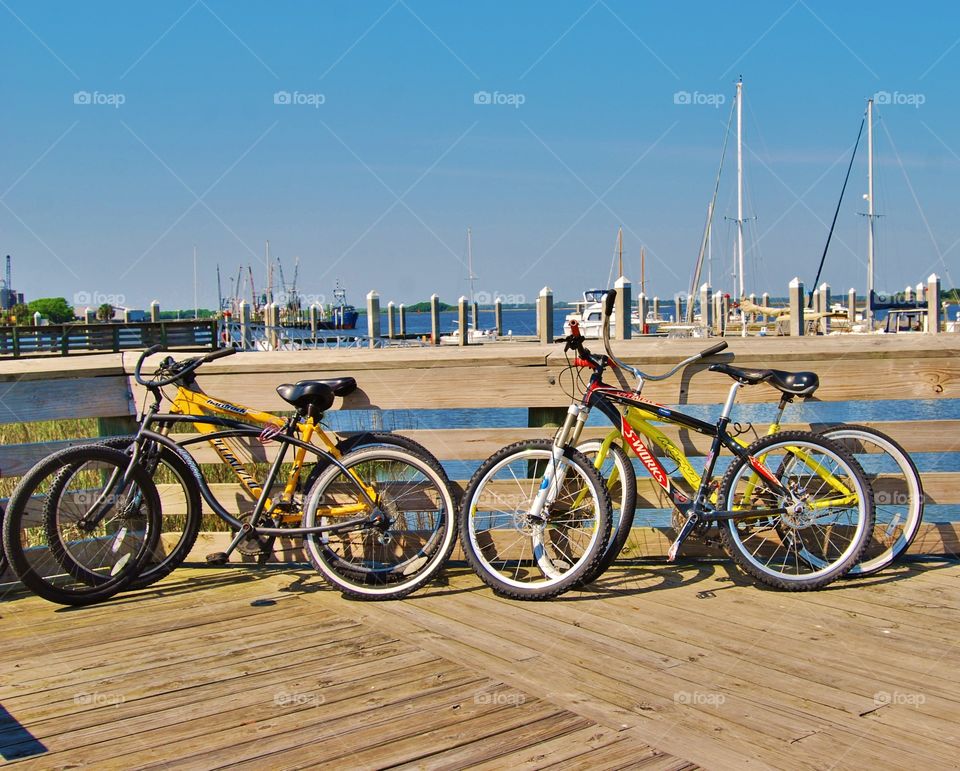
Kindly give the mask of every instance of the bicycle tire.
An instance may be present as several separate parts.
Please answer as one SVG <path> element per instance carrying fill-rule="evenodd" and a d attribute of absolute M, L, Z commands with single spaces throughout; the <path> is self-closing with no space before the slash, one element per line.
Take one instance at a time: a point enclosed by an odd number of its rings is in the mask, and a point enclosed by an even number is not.
<path fill-rule="evenodd" d="M 130 588 L 135 589 L 144 588 L 167 576 L 184 562 L 195 544 L 200 531 L 202 519 L 202 502 L 199 488 L 191 470 L 178 454 L 163 445 L 156 445 L 160 455 L 156 460 L 156 467 L 152 470 L 148 467 L 153 460 L 144 460 L 144 468 L 156 482 L 157 472 L 165 465 L 167 472 L 175 481 L 162 483 L 171 487 L 169 496 L 157 484 L 161 510 L 160 541 L 157 555 L 141 567 L 140 575 L 134 580 Z M 108 439 L 101 442 L 104 446 L 126 451 L 134 440 L 133 435 Z M 182 493 L 178 496 L 172 486 L 178 486 Z M 170 512 L 171 504 L 177 511 Z M 146 444 L 140 452 L 149 449 Z"/>
<path fill-rule="evenodd" d="M 573 448 L 565 448 L 562 461 L 566 466 L 561 489 L 551 506 L 556 506 L 558 500 L 568 502 L 569 522 L 579 523 L 589 535 L 580 555 L 569 554 L 569 547 L 574 544 L 563 520 L 554 520 L 552 530 L 559 534 L 554 542 L 550 527 L 530 522 L 526 512 L 542 484 L 548 484 L 546 475 L 535 466 L 541 462 L 545 471 L 553 461 L 553 444 L 552 440 L 527 440 L 504 447 L 485 461 L 471 478 L 460 506 L 459 521 L 461 546 L 468 563 L 482 581 L 500 596 L 524 600 L 543 600 L 555 597 L 575 587 L 594 569 L 603 557 L 610 534 L 610 501 L 604 481 L 588 459 Z M 491 503 L 510 502 L 492 488 L 497 482 L 496 477 L 512 460 L 519 463 L 516 473 L 511 469 L 504 475 L 505 485 L 518 499 L 512 510 L 497 508 L 485 502 L 484 496 L 490 486 Z M 477 530 L 478 511 L 485 511 L 483 523 L 489 520 L 490 528 Z M 568 476 L 573 469 L 580 479 L 570 482 Z M 505 535 L 512 528 L 521 534 L 515 538 Z M 591 498 L 587 506 L 580 505 L 587 494 Z M 503 555 L 498 557 L 498 542 L 502 541 Z M 526 542 L 531 541 L 528 559 Z M 557 513 L 564 511 L 561 503 Z M 481 509 L 481 503 L 491 511 Z"/>
<path fill-rule="evenodd" d="M 867 546 L 872 533 L 874 513 L 871 488 L 865 474 L 855 459 L 839 445 L 817 434 L 801 431 L 786 431 L 754 441 L 747 449 L 751 457 L 764 457 L 764 465 L 769 469 L 766 459 L 778 451 L 785 454 L 777 464 L 776 476 L 808 504 L 811 498 L 806 485 L 818 484 L 817 493 L 828 484 L 821 473 L 824 468 L 857 498 L 851 509 L 856 512 L 856 519 L 851 528 L 848 511 L 852 505 L 846 505 L 836 512 L 835 521 L 827 524 L 822 543 L 817 537 L 823 526 L 804 506 L 799 511 L 750 519 L 727 520 L 719 525 L 720 539 L 728 553 L 743 570 L 765 584 L 779 589 L 806 591 L 820 588 L 845 575 L 859 560 Z M 745 458 L 738 458 L 730 464 L 721 482 L 717 499 L 721 509 L 733 511 L 737 508 L 738 483 L 745 471 L 751 476 L 746 480 L 752 503 L 761 500 L 758 510 L 782 506 L 779 497 L 771 490 L 755 493 L 766 484 Z M 842 537 L 845 527 L 850 537 L 835 558 L 819 556 L 817 550 L 831 550 L 834 526 Z M 782 480 L 788 473 L 795 475 L 796 479 Z M 755 538 L 755 545 L 746 546 L 746 541 Z M 830 498 L 819 504 L 831 515 L 825 504 Z M 798 449 L 805 453 L 801 460 Z M 839 522 L 845 515 L 847 523 Z M 772 555 L 764 562 L 765 554 Z"/>
<path fill-rule="evenodd" d="M 110 540 L 87 537 L 76 539 L 77 549 L 62 540 L 59 528 L 54 539 L 37 542 L 37 537 L 49 533 L 48 518 L 58 517 L 66 508 L 60 497 L 64 492 L 63 477 L 76 474 L 88 463 L 100 463 L 114 470 L 109 477 L 111 481 L 128 469 L 130 458 L 121 451 L 95 444 L 72 447 L 55 453 L 34 466 L 19 482 L 10 499 L 3 527 L 4 547 L 14 573 L 23 584 L 39 596 L 57 604 L 79 606 L 104 601 L 130 586 L 139 574 L 140 566 L 155 547 L 159 536 L 159 497 L 151 479 L 143 470 L 136 467 L 129 471 L 132 482 L 109 493 L 111 501 L 118 500 L 124 505 L 136 505 L 134 514 L 116 507 L 119 513 L 113 521 L 123 521 Z M 81 549 L 90 555 L 89 564 L 96 564 L 96 555 L 105 553 L 95 548 L 99 543 L 115 554 L 120 553 L 121 542 L 133 540 L 132 549 L 117 559 L 117 564 L 100 574 L 94 569 L 75 575 Z M 143 520 L 143 535 L 139 540 L 129 539 L 130 530 L 125 523 L 132 519 Z M 42 506 L 41 518 L 37 521 L 37 508 Z M 134 487 L 137 491 L 132 498 L 126 497 Z M 84 496 L 77 495 L 79 504 L 85 503 Z M 97 580 L 90 580 L 88 574 L 97 576 Z M 25 540 L 34 541 L 27 546 Z"/>
<path fill-rule="evenodd" d="M 304 548 L 312 564 L 324 578 L 348 597 L 365 600 L 399 599 L 417 590 L 436 576 L 446 563 L 456 542 L 456 512 L 452 494 L 446 481 L 423 457 L 398 447 L 378 445 L 361 447 L 342 457 L 339 462 L 350 472 L 361 464 L 385 463 L 378 468 L 381 476 L 405 463 L 408 470 L 416 472 L 416 478 L 395 480 L 400 494 L 387 488 L 384 480 L 378 479 L 370 484 L 378 485 L 377 507 L 391 519 L 386 528 L 368 528 L 343 535 L 317 533 L 304 535 Z M 352 475 L 345 475 L 339 466 L 330 465 L 308 492 L 304 508 L 303 527 L 331 524 L 330 518 L 318 513 L 327 494 L 336 496 L 337 484 L 356 493 L 357 483 Z M 399 504 L 405 496 L 409 505 L 432 505 L 440 508 L 411 511 L 401 508 Z M 415 490 L 419 497 L 411 497 Z"/>
<path fill-rule="evenodd" d="M 9 568 L 9 562 L 6 556 L 6 553 L 2 541 L 2 524 L 5 514 L 4 508 L 0 507 L 0 582 L 2 582 L 4 577 L 7 573 Z"/>
<path fill-rule="evenodd" d="M 874 477 L 867 471 L 867 477 L 873 490 L 874 498 L 875 522 L 872 539 L 860 561 L 847 573 L 850 577 L 871 575 L 893 563 L 908 549 L 916 536 L 922 522 L 924 510 L 924 494 L 921 478 L 915 463 L 903 447 L 887 435 L 872 427 L 856 424 L 845 424 L 824 429 L 818 432 L 840 444 L 853 454 L 857 443 L 871 443 L 880 448 L 900 470 L 903 480 L 902 485 L 888 476 L 884 483 L 894 489 L 877 491 Z M 888 546 L 881 538 L 881 529 L 883 539 L 890 542 Z"/>
<path fill-rule="evenodd" d="M 618 480 L 612 489 L 609 479 L 596 464 L 594 457 L 600 450 L 603 444 L 602 440 L 589 440 L 579 444 L 576 449 L 589 459 L 604 479 L 611 499 L 611 534 L 603 555 L 593 570 L 581 579 L 580 585 L 586 585 L 598 579 L 613 563 L 620 555 L 630 536 L 635 514 L 637 491 L 636 473 L 629 456 L 615 441 L 609 447 L 613 463 L 618 473 Z"/>

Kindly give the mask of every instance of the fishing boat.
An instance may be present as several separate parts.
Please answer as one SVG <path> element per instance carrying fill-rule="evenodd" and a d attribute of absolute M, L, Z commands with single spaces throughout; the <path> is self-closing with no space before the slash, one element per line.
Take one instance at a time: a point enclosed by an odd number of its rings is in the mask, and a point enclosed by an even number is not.
<path fill-rule="evenodd" d="M 321 316 L 317 323 L 317 328 L 325 330 L 351 330 L 355 329 L 359 314 L 355 307 L 346 303 L 346 292 L 340 285 L 338 281 L 333 293 L 334 303 L 325 308 L 321 306 Z"/>

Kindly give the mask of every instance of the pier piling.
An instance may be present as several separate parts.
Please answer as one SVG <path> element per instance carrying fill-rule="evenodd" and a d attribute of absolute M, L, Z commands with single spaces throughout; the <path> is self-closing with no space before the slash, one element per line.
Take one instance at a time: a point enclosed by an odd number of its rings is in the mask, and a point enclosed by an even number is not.
<path fill-rule="evenodd" d="M 631 282 L 622 275 L 616 279 L 614 286 L 617 292 L 614 310 L 616 317 L 613 332 L 613 338 L 617 340 L 629 340 L 632 336 L 632 327 L 631 323 L 632 311 Z"/>
<path fill-rule="evenodd" d="M 159 301 L 155 300 L 150 303 L 150 314 L 151 322 L 156 323 L 160 323 L 160 306 Z"/>
<path fill-rule="evenodd" d="M 711 287 L 705 282 L 700 288 L 700 308 L 701 320 L 706 336 L 712 334 L 713 326 L 713 293 Z"/>
<path fill-rule="evenodd" d="M 376 347 L 376 343 L 380 336 L 381 331 L 380 312 L 380 302 L 378 293 L 372 289 L 367 296 L 368 337 L 370 338 L 369 345 L 372 348 Z"/>
<path fill-rule="evenodd" d="M 467 345 L 469 341 L 468 318 L 468 300 L 465 296 L 461 296 L 458 301 L 458 324 L 457 339 L 458 345 L 463 346 Z"/>
<path fill-rule="evenodd" d="M 543 344 L 552 344 L 554 339 L 553 332 L 553 294 L 551 289 L 545 286 L 540 291 L 537 302 L 537 325 L 539 341 Z"/>
<path fill-rule="evenodd" d="M 502 312 L 502 302 L 501 298 L 497 297 L 494 304 L 495 326 L 496 334 L 498 337 L 503 335 Z"/>
<path fill-rule="evenodd" d="M 856 321 L 856 292 L 855 288 L 850 288 L 848 291 L 848 299 L 847 297 L 848 307 L 847 314 L 849 323 L 852 324 Z"/>
<path fill-rule="evenodd" d="M 439 297 L 435 292 L 430 298 L 431 330 L 431 343 L 434 345 L 440 345 L 440 324 Z"/>
<path fill-rule="evenodd" d="M 389 301 L 387 307 L 387 325 L 388 331 L 387 335 L 390 340 L 394 339 L 395 335 L 395 321 L 396 309 L 394 301 Z"/>
<path fill-rule="evenodd" d="M 401 303 L 398 310 L 399 334 L 401 338 L 406 338 L 406 311 L 405 304 Z"/>
<path fill-rule="evenodd" d="M 934 273 L 927 278 L 927 294 L 926 292 L 928 321 L 927 330 L 930 334 L 940 334 L 940 329 L 942 309 L 940 297 L 941 293 L 941 285 L 940 278 Z"/>
<path fill-rule="evenodd" d="M 797 276 L 789 284 L 789 334 L 792 336 L 800 336 L 804 335 L 804 286 Z"/>

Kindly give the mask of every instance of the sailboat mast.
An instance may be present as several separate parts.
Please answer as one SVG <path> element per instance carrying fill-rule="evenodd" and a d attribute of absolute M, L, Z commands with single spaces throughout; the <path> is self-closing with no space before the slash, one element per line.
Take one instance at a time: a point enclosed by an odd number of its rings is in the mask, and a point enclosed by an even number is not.
<path fill-rule="evenodd" d="M 221 286 L 221 278 L 219 264 L 217 264 L 216 269 L 217 282 L 218 304 L 218 311 L 223 311 L 223 298 Z"/>
<path fill-rule="evenodd" d="M 472 264 L 472 229 L 468 226 L 467 233 L 468 272 L 468 276 L 470 295 L 471 308 L 475 301 L 475 282 L 477 278 L 474 274 Z"/>
<path fill-rule="evenodd" d="M 708 203 L 707 216 L 708 225 L 706 234 L 707 242 L 707 263 L 708 271 L 707 282 L 709 286 L 713 287 L 712 276 L 712 228 L 710 225 L 712 219 L 713 203 L 712 201 Z"/>
<path fill-rule="evenodd" d="M 640 281 L 640 290 L 641 294 L 646 294 L 645 282 L 645 247 L 641 246 L 640 260 L 641 264 Z"/>
<path fill-rule="evenodd" d="M 623 277 L 623 269 L 622 246 L 622 226 L 618 230 L 618 252 L 619 258 L 618 269 L 618 277 Z"/>
<path fill-rule="evenodd" d="M 197 261 L 197 249 L 195 244 L 193 250 L 194 296 L 195 314 L 194 319 L 199 318 L 198 295 Z"/>
<path fill-rule="evenodd" d="M 743 162 L 742 153 L 743 149 L 742 138 L 742 102 L 743 94 L 742 89 L 743 85 L 741 77 L 737 84 L 737 194 L 738 198 L 737 221 L 738 264 L 739 282 L 737 286 L 739 299 L 744 298 L 744 261 L 743 216 Z"/>
<path fill-rule="evenodd" d="M 868 328 L 872 329 L 873 321 L 873 311 L 872 304 L 874 288 L 874 162 L 873 135 L 873 98 L 867 101 L 867 118 L 868 170 L 867 215 L 868 225 L 867 248 L 867 284 L 866 315 Z"/>

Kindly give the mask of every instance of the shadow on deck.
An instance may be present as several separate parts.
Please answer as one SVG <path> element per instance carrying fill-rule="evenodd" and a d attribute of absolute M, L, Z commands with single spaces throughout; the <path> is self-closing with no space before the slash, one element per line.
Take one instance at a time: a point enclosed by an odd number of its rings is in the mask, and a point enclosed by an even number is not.
<path fill-rule="evenodd" d="M 463 567 L 451 566 L 446 584 L 429 588 L 399 603 L 347 602 L 308 569 L 183 568 L 153 588 L 87 609 L 60 609 L 33 597 L 10 595 L 0 606 L 0 757 L 22 768 L 93 764 L 121 767 L 381 767 L 402 764 L 435 768 L 500 767 L 788 768 L 953 767 L 960 705 L 953 672 L 960 672 L 960 564 L 954 561 L 910 562 L 873 578 L 847 581 L 819 593 L 791 594 L 759 589 L 724 562 L 622 562 L 590 589 L 542 604 L 499 600 Z"/>

